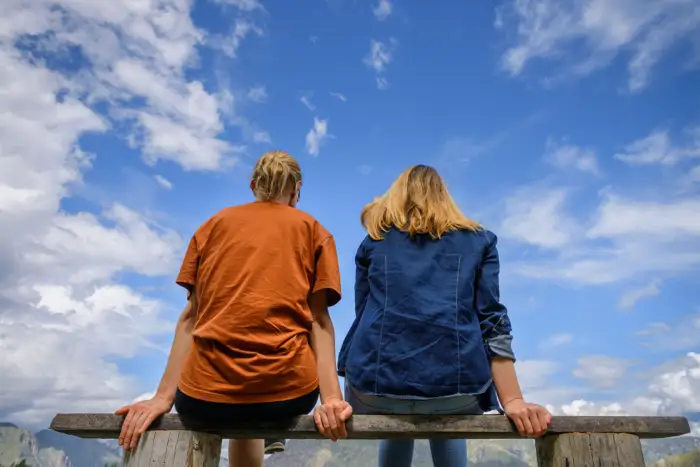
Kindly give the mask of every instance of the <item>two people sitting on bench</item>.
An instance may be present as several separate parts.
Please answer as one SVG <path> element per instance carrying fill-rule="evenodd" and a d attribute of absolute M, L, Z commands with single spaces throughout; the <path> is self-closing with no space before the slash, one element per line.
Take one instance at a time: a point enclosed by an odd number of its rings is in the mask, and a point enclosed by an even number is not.
<path fill-rule="evenodd" d="M 327 309 L 341 301 L 339 266 L 334 238 L 316 219 L 296 208 L 303 182 L 298 162 L 285 151 L 272 151 L 262 156 L 255 165 L 250 185 L 256 201 L 223 209 L 200 226 L 191 238 L 176 282 L 187 290 L 188 301 L 179 319 L 165 373 L 153 398 L 120 408 L 116 413 L 126 415 L 118 443 L 127 450 L 135 448 L 141 435 L 156 418 L 175 408 L 182 418 L 204 423 L 283 421 L 312 411 L 319 432 L 333 441 L 347 437 L 345 422 L 354 413 L 427 414 L 475 414 L 501 408 L 524 436 L 539 436 L 545 432 L 552 416 L 542 407 L 524 402 L 514 370 L 509 319 L 498 295 L 498 260 L 495 235 L 460 214 L 437 171 L 427 166 L 412 166 L 398 178 L 387 192 L 364 208 L 361 221 L 369 233 L 356 254 L 355 310 L 356 318 L 342 346 L 336 370 L 334 327 Z M 229 465 L 239 467 L 262 466 L 266 442 L 262 440 L 230 440 Z M 466 466 L 466 444 L 462 439 L 430 442 L 436 467 Z M 380 443 L 379 466 L 410 466 L 413 441 L 385 440 Z M 345 399 L 339 385 L 339 374 L 345 377 Z"/>

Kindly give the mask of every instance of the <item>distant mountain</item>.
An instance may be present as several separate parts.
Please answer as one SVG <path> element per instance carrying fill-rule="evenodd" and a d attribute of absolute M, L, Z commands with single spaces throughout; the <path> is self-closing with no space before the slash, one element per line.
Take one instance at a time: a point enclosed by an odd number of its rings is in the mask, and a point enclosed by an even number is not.
<path fill-rule="evenodd" d="M 687 453 L 674 456 L 670 456 L 660 460 L 655 463 L 653 467 L 700 467 L 700 450 L 695 450 Z"/>
<path fill-rule="evenodd" d="M 52 448 L 63 451 L 67 456 L 70 461 L 72 467 L 103 467 L 107 465 L 116 463 L 121 465 L 121 453 L 117 444 L 106 440 L 101 440 L 85 439 L 48 430 L 42 430 L 35 434 L 39 448 Z"/>
<path fill-rule="evenodd" d="M 34 434 L 28 430 L 9 423 L 0 423 L 0 467 L 18 466 L 22 461 L 26 467 L 102 467 L 121 463 L 121 451 L 114 440 L 83 439 L 46 430 Z M 369 467 L 376 465 L 377 451 L 377 441 L 342 441 L 334 444 L 329 441 L 312 440 L 304 441 L 290 440 L 285 452 L 273 455 L 266 462 L 266 467 Z M 534 442 L 530 440 L 469 440 L 468 445 L 469 467 L 536 467 Z M 700 467 L 700 438 L 690 437 L 673 438 L 643 441 L 644 457 L 649 467 Z M 415 445 L 413 467 L 427 467 L 432 466 L 428 442 L 420 439 Z M 227 467 L 227 459 L 222 455 L 221 466 Z"/>
<path fill-rule="evenodd" d="M 19 428 L 14 425 L 8 424 L 2 424 L 0 427 L 0 466 L 11 466 L 23 462 L 28 467 L 72 467 L 68 458 L 63 451 L 50 447 L 43 448 L 39 446 L 35 436 L 27 429 Z"/>

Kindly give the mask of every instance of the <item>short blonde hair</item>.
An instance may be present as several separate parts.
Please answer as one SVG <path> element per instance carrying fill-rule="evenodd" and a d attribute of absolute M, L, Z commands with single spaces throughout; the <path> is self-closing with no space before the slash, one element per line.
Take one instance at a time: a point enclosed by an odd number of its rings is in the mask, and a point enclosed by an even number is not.
<path fill-rule="evenodd" d="M 476 231 L 482 229 L 480 224 L 464 216 L 450 195 L 443 180 L 434 168 L 423 165 L 416 165 L 405 170 L 393 183 L 387 192 L 364 207 L 361 216 L 361 222 L 372 239 L 381 240 L 386 232 L 393 228 L 408 232 L 412 236 L 419 234 L 427 234 L 437 239 L 449 231 L 458 230 L 467 230 Z"/>
<path fill-rule="evenodd" d="M 293 192 L 297 183 L 302 180 L 302 176 L 300 167 L 296 159 L 286 152 L 281 150 L 273 150 L 262 155 L 255 165 L 251 179 L 254 184 L 254 193 L 257 199 L 264 201 L 269 201 L 276 200 Z"/>

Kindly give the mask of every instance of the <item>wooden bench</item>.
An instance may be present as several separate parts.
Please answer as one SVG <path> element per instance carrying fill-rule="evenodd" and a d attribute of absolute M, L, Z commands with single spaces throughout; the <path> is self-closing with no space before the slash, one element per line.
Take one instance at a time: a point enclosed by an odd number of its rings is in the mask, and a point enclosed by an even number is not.
<path fill-rule="evenodd" d="M 640 439 L 679 436 L 690 432 L 689 421 L 682 417 L 572 417 L 562 416 L 553 418 L 547 434 L 535 441 L 539 467 L 573 467 L 584 466 L 645 467 Z M 150 466 L 218 467 L 222 439 L 323 439 L 316 430 L 312 417 L 303 416 L 284 424 L 270 424 L 260 423 L 253 425 L 202 426 L 183 420 L 177 414 L 168 414 L 153 424 L 141 439 L 136 450 L 124 456 L 123 467 Z M 471 439 L 512 439 L 521 437 L 507 418 L 499 415 L 461 416 L 407 416 L 355 415 L 347 423 L 349 439 L 446 438 Z M 55 431 L 85 438 L 118 439 L 123 417 L 110 414 L 58 414 L 52 421 L 50 428 Z"/>

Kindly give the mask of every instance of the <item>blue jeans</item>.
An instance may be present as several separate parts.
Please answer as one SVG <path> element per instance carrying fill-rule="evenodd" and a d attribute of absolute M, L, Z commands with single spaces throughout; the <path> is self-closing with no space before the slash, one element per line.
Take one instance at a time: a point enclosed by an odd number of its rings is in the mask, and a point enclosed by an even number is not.
<path fill-rule="evenodd" d="M 418 400 L 379 396 L 364 394 L 352 388 L 346 381 L 345 386 L 345 399 L 353 408 L 353 413 L 360 414 L 428 415 L 432 414 L 457 415 L 478 415 L 483 413 L 475 396 L 464 395 Z M 466 441 L 462 439 L 430 439 L 429 443 L 434 467 L 467 467 L 467 448 Z M 379 441 L 378 467 L 411 467 L 415 439 L 390 439 Z"/>

